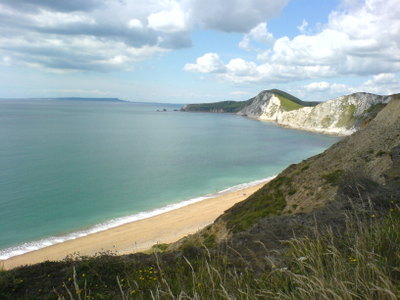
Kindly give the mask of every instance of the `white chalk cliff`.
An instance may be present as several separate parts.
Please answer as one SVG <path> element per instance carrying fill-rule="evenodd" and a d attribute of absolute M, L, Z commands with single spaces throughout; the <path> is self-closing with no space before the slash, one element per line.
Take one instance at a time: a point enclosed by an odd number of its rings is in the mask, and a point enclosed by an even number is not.
<path fill-rule="evenodd" d="M 361 128 L 381 105 L 388 103 L 391 100 L 392 96 L 381 96 L 362 92 L 336 98 L 319 104 L 314 106 L 305 106 L 295 105 L 283 96 L 271 91 L 263 91 L 251 100 L 248 106 L 239 111 L 237 114 L 264 121 L 271 121 L 276 123 L 281 126 L 291 128 L 328 134 L 343 135 L 349 135 Z M 287 103 L 293 104 L 288 106 Z"/>

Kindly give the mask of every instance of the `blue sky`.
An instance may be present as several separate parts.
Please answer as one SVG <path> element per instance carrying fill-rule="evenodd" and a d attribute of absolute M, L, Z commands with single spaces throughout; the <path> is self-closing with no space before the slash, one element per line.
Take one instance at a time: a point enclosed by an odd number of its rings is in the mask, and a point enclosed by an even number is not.
<path fill-rule="evenodd" d="M 180 103 L 209 102 L 225 100 L 245 100 L 265 89 L 279 88 L 305 100 L 324 100 L 358 91 L 386 94 L 400 93 L 400 6 L 398 0 L 174 0 L 74 0 L 64 1 L 42 0 L 0 0 L 0 98 L 51 97 L 116 97 L 127 100 L 138 101 Z"/>

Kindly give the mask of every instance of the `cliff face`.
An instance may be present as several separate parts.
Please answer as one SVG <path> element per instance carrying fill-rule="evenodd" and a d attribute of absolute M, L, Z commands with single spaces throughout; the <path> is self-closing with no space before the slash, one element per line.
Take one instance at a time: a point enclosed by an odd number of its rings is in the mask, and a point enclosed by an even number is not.
<path fill-rule="evenodd" d="M 264 91 L 250 101 L 250 104 L 238 112 L 238 114 L 259 120 L 276 122 L 278 125 L 290 128 L 337 135 L 349 135 L 361 128 L 373 118 L 392 98 L 391 96 L 382 96 L 365 93 L 356 93 L 349 95 L 340 97 L 312 106 L 305 106 L 295 103 L 288 99 L 271 91 Z"/>

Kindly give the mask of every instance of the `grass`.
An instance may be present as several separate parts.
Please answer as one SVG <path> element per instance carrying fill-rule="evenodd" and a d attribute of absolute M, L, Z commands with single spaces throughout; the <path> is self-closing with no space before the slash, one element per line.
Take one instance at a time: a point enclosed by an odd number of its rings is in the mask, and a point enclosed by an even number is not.
<path fill-rule="evenodd" d="M 169 245 L 170 244 L 163 243 L 160 243 L 153 245 L 149 251 L 149 253 L 162 252 L 166 251 L 168 249 Z"/>
<path fill-rule="evenodd" d="M 309 164 L 305 164 L 307 165 L 304 165 L 301 169 L 302 172 L 308 169 L 309 169 L 310 165 Z"/>
<path fill-rule="evenodd" d="M 158 299 L 335 299 L 383 299 L 394 300 L 400 298 L 400 209 L 393 205 L 385 216 L 378 217 L 379 212 L 367 212 L 355 217 L 350 216 L 344 232 L 337 234 L 331 230 L 319 230 L 314 237 L 292 239 L 287 242 L 287 248 L 281 261 L 277 263 L 267 258 L 269 254 L 265 252 L 266 267 L 256 273 L 248 267 L 238 251 L 234 266 L 222 252 L 212 255 L 202 250 L 201 255 L 176 258 L 172 260 L 160 260 L 155 253 L 154 263 L 140 263 L 132 264 L 122 259 L 103 258 L 101 267 L 96 260 L 77 262 L 72 266 L 54 269 L 52 273 L 43 273 L 39 278 L 33 269 L 0 273 L 0 299 Z M 46 264 L 41 270 L 46 270 Z"/>
<path fill-rule="evenodd" d="M 299 109 L 304 107 L 304 106 L 290 100 L 282 96 L 278 95 L 276 95 L 280 101 L 281 105 L 282 108 L 286 111 L 290 111 Z"/>
<path fill-rule="evenodd" d="M 223 219 L 227 224 L 228 229 L 234 232 L 238 232 L 246 230 L 261 218 L 274 215 L 279 215 L 286 206 L 286 194 L 290 193 L 294 194 L 295 192 L 291 185 L 291 178 L 282 176 L 278 176 L 270 182 L 266 186 L 250 196 L 248 199 L 238 204 L 232 208 L 226 213 L 224 214 Z"/>
<path fill-rule="evenodd" d="M 313 102 L 307 101 L 303 101 L 296 97 L 290 94 L 280 90 L 276 89 L 271 89 L 273 90 L 268 90 L 276 95 L 277 95 L 287 99 L 292 102 L 296 103 L 302 106 L 312 107 L 317 105 L 322 102 L 318 102 L 312 101 Z"/>
<path fill-rule="evenodd" d="M 343 173 L 344 173 L 343 170 L 335 170 L 335 171 L 322 175 L 322 178 L 328 183 L 332 186 L 336 186 L 340 184 Z"/>
<path fill-rule="evenodd" d="M 338 121 L 336 125 L 338 127 L 343 127 L 347 128 L 348 126 L 353 125 L 355 119 L 354 114 L 356 111 L 356 106 L 353 104 L 349 104 L 351 105 L 343 105 L 341 108 L 342 112 L 341 113 Z"/>
<path fill-rule="evenodd" d="M 380 150 L 376 153 L 376 157 L 381 157 L 387 154 L 385 151 L 381 150 Z"/>

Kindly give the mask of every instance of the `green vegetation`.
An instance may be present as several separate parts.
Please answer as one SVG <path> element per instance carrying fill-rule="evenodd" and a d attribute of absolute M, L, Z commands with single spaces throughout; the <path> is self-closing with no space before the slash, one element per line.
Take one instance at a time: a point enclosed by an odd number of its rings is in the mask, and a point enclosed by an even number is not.
<path fill-rule="evenodd" d="M 343 170 L 335 170 L 335 171 L 322 175 L 322 178 L 328 183 L 332 186 L 336 186 L 340 184 L 343 173 Z"/>
<path fill-rule="evenodd" d="M 365 114 L 374 114 L 372 115 L 376 116 L 376 114 L 382 110 L 382 109 L 387 105 L 383 103 L 379 103 L 374 105 L 373 105 L 368 108 L 364 113 Z"/>
<path fill-rule="evenodd" d="M 330 126 L 332 123 L 332 117 L 330 116 L 326 116 L 321 122 L 322 127 L 326 128 Z"/>
<path fill-rule="evenodd" d="M 49 263 L 0 273 L 0 299 L 129 299 L 338 299 L 398 299 L 400 295 L 400 210 L 394 203 L 385 216 L 379 217 L 379 212 L 371 211 L 355 217 L 349 217 L 350 221 L 342 234 L 336 234 L 330 230 L 317 233 L 315 237 L 299 238 L 288 241 L 286 250 L 279 261 L 270 260 L 268 251 L 259 258 L 265 261 L 262 268 L 255 272 L 239 252 L 234 265 L 224 253 L 211 254 L 206 250 L 191 251 L 188 257 L 181 256 L 165 258 L 152 256 L 152 263 L 140 258 L 136 260 L 121 257 L 105 256 L 94 259 L 60 263 Z"/>
<path fill-rule="evenodd" d="M 310 106 L 310 107 L 318 105 L 318 104 L 322 102 L 317 102 L 303 101 L 296 97 L 290 94 L 280 90 L 276 89 L 272 89 L 268 91 L 284 98 L 288 99 L 288 100 L 297 104 L 304 107 L 305 106 Z"/>
<path fill-rule="evenodd" d="M 373 120 L 376 116 L 386 105 L 387 104 L 382 103 L 378 103 L 380 104 L 373 105 L 365 111 L 361 114 L 363 115 L 358 116 L 358 118 L 361 122 L 361 127 L 365 127 L 369 122 Z"/>
<path fill-rule="evenodd" d="M 254 98 L 252 98 L 246 101 L 225 101 L 213 103 L 191 104 L 187 105 L 183 110 L 187 111 L 198 112 L 215 112 L 234 113 L 238 112 L 247 106 L 251 104 Z M 306 106 L 315 106 L 321 102 L 309 102 L 303 101 L 287 93 L 277 89 L 273 89 L 266 91 L 276 95 L 280 100 L 283 108 L 288 111 L 300 108 Z"/>
<path fill-rule="evenodd" d="M 308 164 L 304 165 L 301 169 L 301 171 L 305 171 L 305 170 L 309 169 L 310 165 Z"/>
<path fill-rule="evenodd" d="M 157 244 L 153 245 L 150 251 L 152 252 L 150 253 L 157 252 L 163 252 L 167 250 L 169 246 L 169 244 L 163 243 L 159 243 L 161 244 Z"/>
<path fill-rule="evenodd" d="M 387 154 L 385 151 L 381 150 L 380 150 L 376 153 L 376 157 L 379 157 L 383 156 Z"/>
<path fill-rule="evenodd" d="M 305 106 L 303 106 L 284 97 L 279 95 L 276 95 L 280 101 L 281 105 L 281 106 L 284 110 L 289 111 L 296 110 L 301 108 Z"/>
<path fill-rule="evenodd" d="M 198 112 L 216 112 L 235 113 L 239 111 L 245 107 L 249 104 L 249 100 L 247 101 L 225 101 L 213 103 L 194 104 L 190 104 L 186 106 L 185 110 L 187 111 Z"/>
<path fill-rule="evenodd" d="M 348 105 L 342 106 L 341 111 L 342 111 L 338 121 L 336 125 L 338 127 L 348 127 L 349 125 L 353 125 L 355 119 L 354 114 L 357 108 L 356 107 L 354 104 L 352 104 Z"/>
<path fill-rule="evenodd" d="M 274 215 L 279 215 L 286 206 L 285 194 L 290 191 L 294 191 L 291 186 L 291 178 L 282 176 L 278 176 L 268 184 L 268 186 L 261 189 L 252 195 L 246 200 L 236 205 L 225 213 L 222 218 L 227 224 L 228 229 L 234 232 L 244 231 L 250 227 L 261 218 Z"/>

